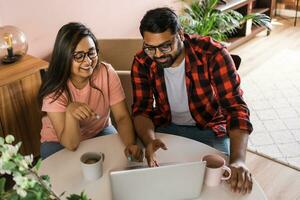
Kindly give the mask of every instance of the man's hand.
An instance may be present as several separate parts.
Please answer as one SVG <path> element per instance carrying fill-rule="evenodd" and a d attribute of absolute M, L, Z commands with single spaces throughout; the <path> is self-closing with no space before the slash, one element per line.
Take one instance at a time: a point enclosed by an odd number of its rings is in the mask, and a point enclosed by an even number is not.
<path fill-rule="evenodd" d="M 229 167 L 230 167 L 232 172 L 231 177 L 228 181 L 231 185 L 231 189 L 235 192 L 246 194 L 251 192 L 253 183 L 252 180 L 251 174 L 245 164 L 247 143 L 249 135 L 247 131 L 238 129 L 234 129 L 229 131 L 230 143 L 230 163 Z"/>
<path fill-rule="evenodd" d="M 167 148 L 165 144 L 159 139 L 154 139 L 147 145 L 145 155 L 149 167 L 155 167 L 159 166 L 158 162 L 155 157 L 155 153 L 158 149 L 163 148 L 161 149 L 167 150 Z"/>
<path fill-rule="evenodd" d="M 253 183 L 251 174 L 246 166 L 244 162 L 240 161 L 241 162 L 234 162 L 229 165 L 229 166 L 231 170 L 231 176 L 228 182 L 231 186 L 232 191 L 244 194 L 249 193 L 251 192 Z"/>
<path fill-rule="evenodd" d="M 141 148 L 137 145 L 130 144 L 132 145 L 128 145 L 125 149 L 124 152 L 126 157 L 134 160 L 131 161 L 137 161 L 142 162 L 143 160 L 143 152 Z"/>

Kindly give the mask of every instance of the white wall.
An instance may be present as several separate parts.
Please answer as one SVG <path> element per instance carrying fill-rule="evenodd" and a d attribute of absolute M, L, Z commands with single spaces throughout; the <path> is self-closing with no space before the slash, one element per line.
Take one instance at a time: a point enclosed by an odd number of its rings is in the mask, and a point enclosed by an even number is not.
<path fill-rule="evenodd" d="M 140 37 L 138 30 L 140 20 L 147 10 L 157 7 L 168 6 L 178 11 L 179 4 L 177 0 L 52 0 L 48 1 L 42 0 L 0 0 L 0 24 L 5 25 L 12 25 L 17 27 L 24 31 L 27 37 L 29 45 L 29 54 L 42 58 L 47 58 L 52 49 L 57 32 L 62 25 L 71 21 L 78 21 L 83 23 L 90 27 L 94 33 L 99 38 L 133 38 Z"/>

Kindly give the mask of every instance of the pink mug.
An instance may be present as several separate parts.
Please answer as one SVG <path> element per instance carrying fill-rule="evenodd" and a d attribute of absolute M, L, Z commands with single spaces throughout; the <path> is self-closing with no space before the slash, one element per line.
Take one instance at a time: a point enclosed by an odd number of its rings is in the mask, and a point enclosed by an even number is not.
<path fill-rule="evenodd" d="M 201 160 L 206 162 L 206 166 L 205 179 L 204 181 L 207 186 L 217 186 L 224 180 L 228 180 L 231 176 L 231 172 L 230 168 L 226 166 L 226 164 L 225 159 L 220 156 L 216 154 L 208 154 L 210 155 L 205 155 Z M 225 171 L 227 171 L 229 175 L 226 177 L 223 175 Z"/>

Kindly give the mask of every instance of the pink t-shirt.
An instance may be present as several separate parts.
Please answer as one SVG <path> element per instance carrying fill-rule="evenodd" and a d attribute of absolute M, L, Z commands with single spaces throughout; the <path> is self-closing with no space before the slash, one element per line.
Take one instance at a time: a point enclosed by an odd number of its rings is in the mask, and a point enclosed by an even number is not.
<path fill-rule="evenodd" d="M 92 119 L 88 120 L 80 121 L 81 136 L 81 140 L 89 139 L 96 135 L 107 126 L 110 125 L 110 106 L 118 103 L 125 99 L 125 95 L 119 78 L 117 74 L 111 65 L 105 63 L 101 63 L 99 70 L 95 71 L 93 75 L 93 82 L 96 87 L 102 90 L 103 96 L 99 90 L 94 88 L 88 83 L 84 88 L 80 89 L 75 88 L 75 87 L 69 79 L 68 86 L 72 97 L 74 102 L 80 102 L 88 104 L 100 117 L 100 119 Z M 42 111 L 47 112 L 65 112 L 67 107 L 66 92 L 64 92 L 57 100 L 51 103 L 53 99 L 51 94 L 44 98 L 43 102 Z M 50 120 L 46 114 L 42 119 L 41 142 L 50 141 L 58 141 L 58 138 L 54 128 Z"/>

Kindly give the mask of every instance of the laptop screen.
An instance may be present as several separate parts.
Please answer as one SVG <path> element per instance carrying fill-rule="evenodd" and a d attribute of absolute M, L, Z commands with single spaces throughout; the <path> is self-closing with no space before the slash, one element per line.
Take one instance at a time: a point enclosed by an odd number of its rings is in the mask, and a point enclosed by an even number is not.
<path fill-rule="evenodd" d="M 153 168 L 149 168 L 146 166 L 132 166 L 125 170 L 117 171 L 111 171 L 110 176 L 113 200 L 168 200 L 191 199 L 199 197 L 202 188 L 205 170 L 205 162 L 199 161 L 197 162 L 193 162 L 173 164 L 169 164 Z"/>

